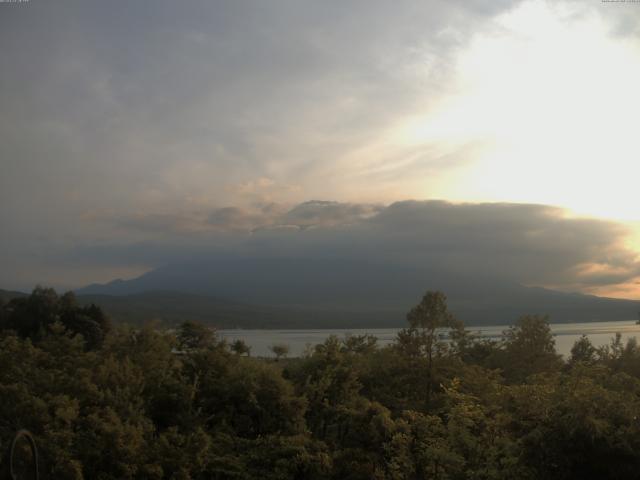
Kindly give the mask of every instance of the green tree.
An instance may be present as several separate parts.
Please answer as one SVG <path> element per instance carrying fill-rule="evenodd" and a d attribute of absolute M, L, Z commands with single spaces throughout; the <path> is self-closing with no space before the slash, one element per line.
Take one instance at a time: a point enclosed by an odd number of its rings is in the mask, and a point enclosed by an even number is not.
<path fill-rule="evenodd" d="M 240 339 L 236 339 L 235 341 L 231 343 L 230 348 L 233 352 L 240 356 L 245 355 L 250 356 L 251 348 L 244 340 Z"/>
<path fill-rule="evenodd" d="M 597 354 L 601 362 L 605 364 L 615 372 L 623 372 L 640 379 L 640 348 L 638 345 L 636 337 L 631 337 L 624 344 L 620 333 L 616 333 L 615 337 L 611 341 L 609 345 L 602 346 L 598 349 Z"/>
<path fill-rule="evenodd" d="M 179 347 L 184 350 L 194 350 L 201 349 L 213 346 L 216 341 L 216 335 L 213 329 L 199 322 L 191 321 L 185 321 L 179 325 L 177 336 Z"/>
<path fill-rule="evenodd" d="M 574 364 L 578 362 L 593 364 L 596 360 L 597 349 L 593 345 L 589 339 L 586 335 L 582 335 L 579 339 L 575 341 L 573 346 L 571 350 L 571 356 L 569 360 L 569 364 Z"/>
<path fill-rule="evenodd" d="M 504 339 L 504 357 L 502 365 L 506 378 L 511 381 L 522 381 L 532 374 L 536 373 L 558 371 L 562 365 L 561 357 L 556 352 L 554 339 L 546 316 L 528 315 L 520 318 L 516 323 L 503 333 Z"/>
<path fill-rule="evenodd" d="M 50 328 L 54 323 L 59 323 L 71 334 L 82 335 L 87 349 L 96 349 L 101 347 L 105 338 L 111 329 L 111 323 L 107 315 L 97 305 L 79 306 L 73 292 L 68 292 L 59 297 L 55 291 L 50 288 L 36 287 L 28 297 L 22 298 L 14 298 L 0 308 L 4 311 L 0 316 L 2 323 L 1 328 L 15 331 L 19 335 L 24 338 L 29 338 L 36 343 L 40 341 L 50 332 Z"/>
<path fill-rule="evenodd" d="M 198 415 L 200 425 L 209 431 L 221 431 L 246 438 L 255 438 L 261 435 L 294 435 L 304 431 L 305 399 L 297 395 L 291 383 L 283 378 L 281 369 L 269 362 L 234 355 L 222 348 L 199 350 L 185 360 L 185 381 L 194 386 L 193 397 L 193 406 Z"/>
<path fill-rule="evenodd" d="M 427 360 L 426 370 L 428 379 L 426 389 L 426 404 L 430 405 L 433 379 L 433 361 L 438 349 L 442 349 L 445 345 L 438 340 L 439 329 L 461 329 L 461 323 L 455 319 L 448 309 L 445 296 L 442 292 L 434 291 L 427 291 L 419 304 L 412 308 L 406 316 L 410 327 L 400 332 L 398 337 L 398 341 L 401 347 L 413 355 L 424 355 Z"/>
<path fill-rule="evenodd" d="M 343 341 L 343 349 L 347 352 L 361 354 L 369 354 L 373 352 L 377 349 L 377 337 L 367 334 L 362 335 L 347 335 Z"/>
<path fill-rule="evenodd" d="M 58 305 L 58 312 L 60 320 L 65 327 L 71 332 L 82 335 L 85 340 L 88 349 L 92 349 L 99 348 L 103 343 L 107 335 L 111 329 L 111 322 L 101 309 L 94 304 L 82 307 L 78 305 L 74 292 L 68 292 L 60 297 Z"/>
<path fill-rule="evenodd" d="M 30 338 L 34 341 L 38 341 L 42 336 L 46 335 L 48 326 L 59 320 L 59 298 L 54 289 L 37 286 L 28 297 L 12 299 L 2 307 L 5 312 L 3 328 L 13 330 L 23 338 Z"/>
<path fill-rule="evenodd" d="M 276 356 L 276 361 L 280 361 L 280 358 L 286 358 L 290 351 L 290 347 L 288 345 L 284 344 L 276 344 L 269 346 L 269 350 Z"/>

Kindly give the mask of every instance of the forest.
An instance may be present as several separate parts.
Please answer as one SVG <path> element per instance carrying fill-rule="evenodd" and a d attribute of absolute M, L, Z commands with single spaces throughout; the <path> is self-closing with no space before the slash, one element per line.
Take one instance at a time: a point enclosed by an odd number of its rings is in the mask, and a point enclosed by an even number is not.
<path fill-rule="evenodd" d="M 118 479 L 407 480 L 438 479 L 640 479 L 640 350 L 634 338 L 623 344 L 618 334 L 606 347 L 595 348 L 586 336 L 577 341 L 566 360 L 556 353 L 547 317 L 533 315 L 515 319 L 499 341 L 473 337 L 448 310 L 445 294 L 430 291 L 407 313 L 407 324 L 392 345 L 381 347 L 373 336 L 332 337 L 296 358 L 256 358 L 242 341 L 230 344 L 219 339 L 211 328 L 189 321 L 170 331 L 152 323 L 139 327 L 113 324 L 98 306 L 80 306 L 71 292 L 59 296 L 54 290 L 38 287 L 30 296 L 4 301 L 0 308 L 0 478 L 9 478 L 9 449 L 17 430 L 29 429 L 38 446 L 40 479 Z M 30 478 L 28 457 L 24 462 L 24 478 Z"/>

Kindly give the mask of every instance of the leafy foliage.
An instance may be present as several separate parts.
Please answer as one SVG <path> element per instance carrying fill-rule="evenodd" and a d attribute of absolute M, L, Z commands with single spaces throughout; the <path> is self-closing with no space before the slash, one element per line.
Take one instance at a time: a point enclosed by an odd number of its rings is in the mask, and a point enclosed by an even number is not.
<path fill-rule="evenodd" d="M 53 289 L 49 288 L 36 287 L 30 296 L 26 297 L 13 298 L 7 303 L 1 306 L 0 327 L 4 330 L 13 330 L 23 338 L 29 338 L 36 343 L 45 336 L 50 328 L 56 323 L 60 323 L 68 333 L 82 335 L 88 349 L 94 349 L 100 346 L 111 329 L 111 322 L 100 308 L 93 304 L 86 306 L 78 306 L 74 293 L 68 292 L 59 297 Z"/>
<path fill-rule="evenodd" d="M 430 291 L 408 316 L 410 325 L 390 347 L 380 347 L 373 336 L 330 337 L 301 358 L 249 358 L 246 345 L 221 343 L 210 328 L 184 322 L 176 332 L 158 330 L 155 326 L 112 328 L 98 307 L 78 307 L 71 294 L 59 296 L 52 290 L 39 288 L 30 296 L 0 306 L 0 449 L 5 452 L 17 429 L 26 428 L 35 435 L 41 455 L 43 479 L 264 479 L 357 480 L 601 478 L 606 479 L 636 478 L 640 467 L 640 349 L 634 339 L 624 344 L 618 336 L 605 348 L 595 349 L 586 337 L 578 340 L 567 363 L 556 354 L 546 317 L 525 316 L 507 330 L 501 343 L 471 337 L 447 310 L 445 296 Z M 0 459 L 0 478 L 7 473 L 6 456 Z"/>

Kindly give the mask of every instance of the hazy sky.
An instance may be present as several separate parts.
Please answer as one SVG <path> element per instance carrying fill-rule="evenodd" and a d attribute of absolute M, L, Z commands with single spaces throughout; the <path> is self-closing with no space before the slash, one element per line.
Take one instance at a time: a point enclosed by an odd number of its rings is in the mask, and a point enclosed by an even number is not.
<path fill-rule="evenodd" d="M 415 259 L 483 269 L 528 284 L 639 298 L 640 207 L 636 198 L 640 174 L 637 114 L 640 110 L 640 3 L 481 0 L 349 1 L 283 0 L 257 1 L 81 1 L 31 0 L 21 3 L 0 3 L 0 225 L 0 288 L 30 289 L 37 282 L 64 287 L 131 277 L 162 264 L 200 255 L 282 255 L 289 252 L 368 257 L 395 263 Z"/>

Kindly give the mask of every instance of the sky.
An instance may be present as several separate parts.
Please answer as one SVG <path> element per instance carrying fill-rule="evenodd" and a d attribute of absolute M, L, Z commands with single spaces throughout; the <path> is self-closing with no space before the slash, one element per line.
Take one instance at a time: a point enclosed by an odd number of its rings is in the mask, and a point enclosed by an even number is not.
<path fill-rule="evenodd" d="M 0 3 L 0 225 L 0 288 L 28 290 L 39 283 L 63 289 L 135 276 L 168 263 L 203 257 L 310 255 L 444 266 L 454 271 L 481 270 L 528 285 L 640 299 L 640 209 L 636 200 L 640 169 L 636 114 L 640 109 L 640 3 L 595 1 L 437 0 L 362 0 L 96 1 L 30 0 Z"/>

